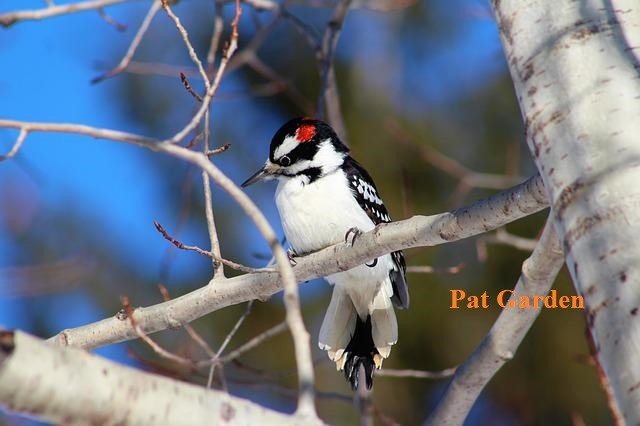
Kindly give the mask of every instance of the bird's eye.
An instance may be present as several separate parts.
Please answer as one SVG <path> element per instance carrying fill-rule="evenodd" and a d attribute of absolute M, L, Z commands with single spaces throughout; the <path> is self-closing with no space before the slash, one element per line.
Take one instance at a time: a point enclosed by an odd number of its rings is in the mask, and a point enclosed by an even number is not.
<path fill-rule="evenodd" d="M 288 166 L 291 164 L 291 160 L 287 155 L 283 155 L 285 156 L 281 157 L 280 161 L 279 161 L 282 166 Z"/>

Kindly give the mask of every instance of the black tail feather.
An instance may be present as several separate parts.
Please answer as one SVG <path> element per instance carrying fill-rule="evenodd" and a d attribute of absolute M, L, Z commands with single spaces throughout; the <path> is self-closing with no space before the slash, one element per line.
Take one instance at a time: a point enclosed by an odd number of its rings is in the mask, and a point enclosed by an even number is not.
<path fill-rule="evenodd" d="M 345 350 L 347 358 L 344 367 L 344 372 L 346 380 L 350 383 L 353 390 L 357 390 L 359 382 L 360 366 L 364 366 L 365 377 L 365 381 L 367 389 L 371 389 L 373 385 L 373 377 L 375 369 L 374 355 L 379 354 L 373 341 L 372 334 L 372 327 L 370 314 L 368 315 L 366 321 L 362 321 L 358 315 L 355 329 L 350 341 Z"/>

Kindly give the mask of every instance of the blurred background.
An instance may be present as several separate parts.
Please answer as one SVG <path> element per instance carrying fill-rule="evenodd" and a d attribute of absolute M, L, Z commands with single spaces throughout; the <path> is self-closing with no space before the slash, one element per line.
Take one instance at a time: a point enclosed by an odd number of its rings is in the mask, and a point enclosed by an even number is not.
<path fill-rule="evenodd" d="M 135 307 L 161 302 L 158 284 L 163 284 L 174 297 L 208 283 L 212 270 L 208 258 L 172 247 L 152 226 L 156 219 L 175 237 L 185 243 L 208 248 L 200 171 L 175 159 L 134 146 L 66 134 L 31 134 L 16 158 L 0 163 L 0 327 L 22 329 L 41 337 L 111 316 L 121 309 L 120 296 L 127 295 Z M 393 218 L 434 214 L 465 205 L 525 179 L 536 171 L 525 146 L 519 112 L 488 2 L 477 0 L 417 0 L 413 3 L 376 1 L 350 11 L 337 47 L 335 63 L 348 144 L 354 157 L 369 170 Z M 17 24 L 0 32 L 0 119 L 77 123 L 167 138 L 183 127 L 195 112 L 195 102 L 182 85 L 177 73 L 186 72 L 195 91 L 203 90 L 174 25 L 161 10 L 151 24 L 128 71 L 93 85 L 89 82 L 119 63 L 149 8 L 149 1 L 130 1 L 105 10 L 117 24 L 94 11 Z M 439 247 L 406 251 L 409 266 L 431 266 L 436 272 L 408 274 L 412 307 L 398 313 L 400 339 L 384 367 L 394 369 L 440 370 L 461 364 L 485 335 L 500 311 L 494 302 L 488 310 L 449 309 L 451 288 L 478 295 L 486 290 L 491 297 L 515 284 L 528 251 L 497 243 L 493 234 Z M 282 123 L 295 116 L 313 115 L 320 85 L 314 52 L 292 22 L 245 6 L 240 25 L 240 50 L 249 44 L 257 32 L 269 25 L 256 64 L 232 67 L 213 102 L 211 118 L 212 146 L 231 143 L 230 149 L 212 160 L 238 184 L 264 163 L 272 135 Z M 514 357 L 486 388 L 467 421 L 468 425 L 603 424 L 612 422 L 586 345 L 584 316 L 579 310 L 544 310 Z M 292 341 L 285 331 L 225 367 L 224 374 L 229 391 L 282 411 L 294 411 L 296 383 Z M 320 416 L 329 423 L 352 424 L 359 420 L 350 388 L 315 343 L 331 290 L 323 280 L 317 280 L 300 286 L 305 320 L 313 339 Z M 446 386 L 447 380 L 377 377 L 373 395 L 376 423 L 415 424 L 425 419 Z M 255 267 L 268 262 L 269 250 L 254 226 L 219 188 L 214 187 L 214 209 L 224 257 Z M 140 341 L 99 348 L 97 353 L 129 365 L 197 383 L 206 383 L 207 370 L 193 373 L 158 357 Z M 188 30 L 199 56 L 206 57 L 215 12 L 210 0 L 184 0 L 173 6 Z M 257 303 L 228 346 L 231 350 L 285 319 L 281 295 Z M 215 350 L 247 307 L 241 304 L 208 315 L 192 325 Z M 154 340 L 175 353 L 201 360 L 207 357 L 183 329 L 154 334 Z M 314 1 L 288 5 L 290 12 L 321 35 L 332 9 Z M 251 186 L 247 191 L 282 236 L 271 184 Z M 546 218 L 546 211 L 507 226 L 508 233 L 535 240 Z M 11 0 L 0 3 L 0 12 L 47 7 L 42 0 Z M 16 131 L 0 129 L 0 153 L 6 153 L 16 140 Z M 0 425 L 26 425 L 34 421 L 0 412 Z M 562 294 L 575 294 L 564 269 L 554 287 Z M 233 4 L 223 7 L 227 41 Z"/>

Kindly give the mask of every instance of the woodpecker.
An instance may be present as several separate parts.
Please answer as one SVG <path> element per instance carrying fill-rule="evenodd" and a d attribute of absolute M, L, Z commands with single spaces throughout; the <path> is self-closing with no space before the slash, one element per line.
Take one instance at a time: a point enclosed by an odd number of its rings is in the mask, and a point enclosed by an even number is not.
<path fill-rule="evenodd" d="M 308 118 L 296 118 L 287 122 L 276 132 L 271 141 L 269 156 L 264 166 L 241 185 L 245 187 L 257 182 L 278 179 L 275 200 L 286 238 L 296 256 L 316 251 L 344 240 L 352 243 L 360 233 L 372 230 L 376 225 L 392 221 L 368 172 L 350 156 L 348 148 L 329 125 L 321 121 Z M 327 352 L 330 359 L 335 362 L 337 370 L 343 370 L 346 379 L 354 390 L 358 389 L 360 366 L 364 367 L 366 388 L 372 388 L 374 370 L 381 368 L 383 359 L 388 357 L 392 346 L 397 342 L 398 330 L 394 307 L 408 308 L 409 298 L 405 275 L 406 268 L 403 252 L 396 251 L 349 270 L 329 275 L 325 279 L 335 287 L 319 333 L 319 347 Z"/>

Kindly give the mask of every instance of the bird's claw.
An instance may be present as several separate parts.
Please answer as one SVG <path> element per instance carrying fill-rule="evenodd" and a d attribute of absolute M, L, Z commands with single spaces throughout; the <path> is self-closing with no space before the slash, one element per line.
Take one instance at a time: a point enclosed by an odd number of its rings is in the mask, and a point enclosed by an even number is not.
<path fill-rule="evenodd" d="M 358 237 L 363 233 L 360 229 L 356 227 L 353 227 L 348 230 L 347 231 L 345 235 L 345 244 L 350 247 L 353 246 L 356 239 Z M 349 237 L 352 233 L 351 241 L 349 241 Z"/>
<path fill-rule="evenodd" d="M 348 230 L 347 231 L 345 235 L 345 244 L 347 244 L 347 246 L 351 247 L 353 246 L 355 241 L 359 236 L 363 234 L 363 231 L 356 227 L 353 227 Z M 366 266 L 370 267 L 374 267 L 377 265 L 378 259 L 376 258 L 369 264 L 365 263 Z M 349 240 L 350 235 L 352 235 L 351 240 Z"/>
<path fill-rule="evenodd" d="M 296 266 L 297 264 L 297 260 L 296 262 L 295 257 L 298 257 L 297 253 L 292 249 L 288 249 L 286 252 L 288 260 L 289 260 L 291 266 Z"/>

